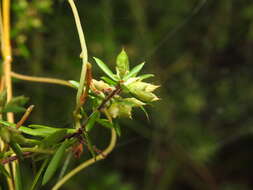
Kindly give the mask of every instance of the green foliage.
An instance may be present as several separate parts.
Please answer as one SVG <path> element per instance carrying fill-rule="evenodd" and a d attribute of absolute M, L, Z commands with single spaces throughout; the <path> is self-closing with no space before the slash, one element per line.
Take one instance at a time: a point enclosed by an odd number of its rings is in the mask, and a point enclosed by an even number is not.
<path fill-rule="evenodd" d="M 42 184 L 43 185 L 44 185 L 52 178 L 60 164 L 61 160 L 63 159 L 64 153 L 68 145 L 68 141 L 67 140 L 63 142 L 57 150 L 49 163 L 48 167 L 47 168 L 43 177 Z"/>

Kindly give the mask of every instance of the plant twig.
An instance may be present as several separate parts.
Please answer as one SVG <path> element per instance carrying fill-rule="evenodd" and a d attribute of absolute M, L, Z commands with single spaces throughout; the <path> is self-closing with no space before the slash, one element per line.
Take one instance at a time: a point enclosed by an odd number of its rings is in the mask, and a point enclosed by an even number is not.
<path fill-rule="evenodd" d="M 62 178 L 61 179 L 61 180 L 56 183 L 52 189 L 53 190 L 57 190 L 67 181 L 72 177 L 78 173 L 82 170 L 95 163 L 100 160 L 103 160 L 114 148 L 116 144 L 117 138 L 117 137 L 116 133 L 114 129 L 111 129 L 111 138 L 110 143 L 107 148 L 94 158 L 92 158 L 84 162 L 78 166 L 74 169 L 72 170 Z"/>
<path fill-rule="evenodd" d="M 115 88 L 115 90 L 113 91 L 105 98 L 97 109 L 99 111 L 101 111 L 104 107 L 107 102 L 116 95 L 120 93 L 122 89 L 121 88 L 119 83 Z"/>
<path fill-rule="evenodd" d="M 14 161 L 19 159 L 20 158 L 16 155 L 12 156 L 11 156 L 1 161 L 1 164 L 5 164 L 10 163 Z M 32 153 L 33 152 L 23 152 L 23 156 L 26 157 L 30 156 Z"/>
<path fill-rule="evenodd" d="M 4 78 L 4 88 L 2 89 L 6 88 L 7 92 L 7 102 L 11 100 L 12 98 L 12 83 L 10 74 L 11 70 L 12 54 L 11 50 L 10 33 L 10 0 L 4 0 L 2 1 L 2 5 L 0 8 L 2 8 L 2 23 L 1 36 L 2 44 L 1 48 L 3 57 L 3 69 L 4 73 L 2 79 Z M 14 187 L 13 178 L 8 177 L 7 180 L 9 190 L 14 190 Z M 7 119 L 8 121 L 13 123 L 14 121 L 14 117 L 13 113 L 9 112 L 8 114 L 7 112 Z M 10 172 L 10 166 L 9 164 L 4 167 L 9 171 L 7 172 Z"/>
<path fill-rule="evenodd" d="M 16 125 L 17 130 L 27 119 L 32 111 L 34 107 L 34 105 L 30 105 L 27 109 L 25 113 L 20 120 Z"/>
<path fill-rule="evenodd" d="M 40 77 L 24 75 L 22 74 L 16 73 L 12 71 L 11 74 L 12 77 L 19 79 L 28 81 L 33 82 L 48 83 L 61 85 L 66 86 L 73 88 L 74 88 L 72 84 L 70 82 L 60 79 L 44 77 Z"/>
<path fill-rule="evenodd" d="M 80 98 L 84 90 L 84 86 L 86 75 L 88 59 L 88 53 L 85 39 L 84 34 L 80 20 L 80 18 L 78 12 L 78 11 L 73 0 L 68 0 L 69 3 L 73 13 L 77 29 L 79 37 L 81 47 L 82 51 L 81 53 L 82 63 L 82 67 L 80 79 L 80 85 L 78 89 L 76 100 L 77 107 L 80 107 L 78 106 L 80 103 Z"/>

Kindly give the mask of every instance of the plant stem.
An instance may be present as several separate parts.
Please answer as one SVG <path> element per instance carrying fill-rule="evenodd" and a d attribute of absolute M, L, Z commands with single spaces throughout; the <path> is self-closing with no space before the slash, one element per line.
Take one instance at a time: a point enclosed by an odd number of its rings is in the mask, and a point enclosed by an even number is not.
<path fill-rule="evenodd" d="M 12 71 L 11 74 L 12 77 L 19 79 L 28 81 L 33 82 L 48 83 L 61 85 L 66 86 L 73 88 L 74 88 L 73 86 L 70 82 L 60 79 L 53 78 L 41 77 L 30 76 L 17 73 L 16 73 Z"/>
<path fill-rule="evenodd" d="M 82 67 L 80 79 L 80 85 L 78 89 L 76 100 L 76 104 L 78 108 L 80 103 L 80 98 L 84 90 L 84 86 L 86 75 L 88 59 L 88 53 L 85 39 L 84 34 L 80 20 L 79 16 L 78 11 L 73 0 L 68 0 L 69 3 L 73 13 L 77 29 L 79 37 L 81 47 L 82 51 L 81 53 L 82 63 Z"/>
<path fill-rule="evenodd" d="M 94 158 L 92 158 L 84 162 L 78 166 L 74 169 L 72 170 L 59 181 L 56 183 L 52 189 L 53 190 L 57 190 L 67 181 L 72 177 L 82 170 L 95 163 L 100 160 L 103 160 L 114 148 L 116 144 L 117 138 L 117 137 L 116 133 L 114 129 L 111 129 L 111 138 L 110 143 L 106 149 L 100 154 L 98 155 Z"/>
<path fill-rule="evenodd" d="M 34 105 L 32 105 L 28 107 L 25 113 L 20 120 L 16 125 L 17 130 L 25 121 L 26 121 L 34 107 Z"/>
<path fill-rule="evenodd" d="M 3 52 L 4 64 L 3 62 L 4 68 L 5 86 L 7 90 L 7 102 L 11 100 L 12 96 L 12 90 L 11 71 L 12 54 L 11 52 L 10 33 L 10 0 L 3 0 L 3 42 Z M 7 117 L 8 121 L 13 123 L 14 122 L 14 118 L 13 113 L 9 112 L 11 113 L 7 113 Z"/>
<path fill-rule="evenodd" d="M 11 100 L 12 96 L 12 85 L 10 73 L 11 71 L 11 66 L 12 56 L 11 51 L 10 32 L 10 0 L 3 0 L 2 3 L 2 14 L 3 12 L 2 19 L 2 30 L 1 28 L 2 36 L 1 34 L 2 40 L 2 49 L 3 61 L 4 81 L 4 85 L 7 91 L 7 102 Z M 14 190 L 14 186 L 13 179 L 11 178 L 7 178 L 7 182 L 8 184 L 9 190 Z M 8 121 L 13 123 L 14 122 L 14 118 L 13 113 L 9 112 L 11 113 L 7 113 L 7 119 Z M 5 165 L 6 169 L 10 172 L 10 165 Z M 15 172 L 13 175 L 15 176 Z"/>

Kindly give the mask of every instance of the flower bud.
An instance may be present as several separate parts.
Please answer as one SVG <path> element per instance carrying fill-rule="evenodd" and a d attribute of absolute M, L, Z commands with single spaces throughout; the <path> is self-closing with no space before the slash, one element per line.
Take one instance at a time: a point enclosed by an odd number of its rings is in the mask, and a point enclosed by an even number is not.
<path fill-rule="evenodd" d="M 135 98 L 125 98 L 124 101 L 125 102 L 129 104 L 133 107 L 138 107 L 146 105 L 145 103 Z"/>
<path fill-rule="evenodd" d="M 132 94 L 136 95 L 139 99 L 146 102 L 150 102 L 159 100 L 159 99 L 155 94 L 151 93 L 160 86 L 156 85 L 154 85 L 149 83 L 138 81 L 133 83 L 129 85 L 128 84 L 128 88 Z"/>
<path fill-rule="evenodd" d="M 92 82 L 93 87 L 97 90 L 100 91 L 105 92 L 109 91 L 113 91 L 114 89 L 114 87 L 112 87 L 103 81 L 102 80 L 98 81 L 93 79 Z"/>
<path fill-rule="evenodd" d="M 112 103 L 108 110 L 108 112 L 112 118 L 116 118 L 119 114 L 119 107 L 117 103 Z"/>
<path fill-rule="evenodd" d="M 117 55 L 116 63 L 116 67 L 117 75 L 121 78 L 122 78 L 126 75 L 124 74 L 127 74 L 129 70 L 129 60 L 127 55 L 125 51 L 124 50 L 123 48 L 122 50 L 118 56 Z"/>

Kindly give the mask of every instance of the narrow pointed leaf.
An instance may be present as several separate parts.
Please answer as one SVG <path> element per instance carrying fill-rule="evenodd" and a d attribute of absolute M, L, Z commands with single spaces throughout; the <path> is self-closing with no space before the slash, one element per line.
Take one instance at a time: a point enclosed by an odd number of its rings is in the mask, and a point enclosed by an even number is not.
<path fill-rule="evenodd" d="M 93 57 L 97 64 L 103 72 L 107 74 L 109 77 L 115 81 L 119 80 L 117 78 L 113 73 L 107 66 L 103 61 L 97 58 Z"/>
<path fill-rule="evenodd" d="M 115 130 L 118 136 L 120 137 L 121 135 L 121 131 L 120 126 L 117 121 L 114 125 Z"/>
<path fill-rule="evenodd" d="M 45 170 L 46 167 L 49 161 L 49 159 L 46 159 L 41 166 L 34 179 L 30 190 L 34 190 L 38 189 L 41 184 L 42 175 Z"/>
<path fill-rule="evenodd" d="M 117 84 L 118 83 L 114 81 L 107 77 L 104 76 L 100 78 L 105 81 L 107 83 L 111 85 L 116 86 Z"/>
<path fill-rule="evenodd" d="M 62 130 L 58 130 L 48 136 L 41 141 L 42 145 L 48 147 L 52 145 L 54 145 L 60 142 L 67 133 L 68 132 L 64 129 L 60 129 Z"/>
<path fill-rule="evenodd" d="M 143 67 L 145 63 L 145 62 L 142 63 L 134 67 L 134 68 L 122 79 L 126 81 L 127 80 L 132 77 L 135 77 Z"/>
<path fill-rule="evenodd" d="M 7 104 L 16 105 L 23 106 L 24 105 L 28 102 L 29 98 L 24 96 L 18 96 L 13 98 L 6 104 L 9 105 Z"/>
<path fill-rule="evenodd" d="M 7 92 L 5 88 L 0 94 L 0 107 L 2 107 L 6 104 L 7 98 Z"/>
<path fill-rule="evenodd" d="M 144 107 L 145 106 L 140 106 L 141 110 L 144 112 L 146 117 L 148 121 L 150 121 L 148 113 Z"/>
<path fill-rule="evenodd" d="M 21 126 L 19 129 L 22 133 L 27 134 L 33 136 L 41 137 L 45 137 L 51 134 L 53 132 L 46 130 L 48 129 L 34 129 L 27 127 Z"/>
<path fill-rule="evenodd" d="M 90 118 L 89 118 L 85 127 L 86 131 L 89 132 L 94 126 L 97 119 L 99 119 L 100 115 L 100 113 L 101 112 L 97 111 L 95 112 L 94 112 Z"/>
<path fill-rule="evenodd" d="M 101 119 L 97 120 L 98 123 L 103 126 L 109 128 L 114 128 L 114 125 L 106 119 Z"/>
<path fill-rule="evenodd" d="M 21 179 L 20 165 L 21 164 L 17 163 L 15 165 L 15 174 L 14 178 L 15 186 L 15 190 L 22 190 L 23 189 L 22 178 Z"/>
<path fill-rule="evenodd" d="M 17 155 L 20 159 L 23 159 L 23 154 L 21 149 L 19 145 L 20 144 L 18 144 L 14 142 L 10 142 L 9 144 L 12 149 Z"/>
<path fill-rule="evenodd" d="M 64 155 L 65 150 L 68 144 L 67 141 L 64 141 L 57 150 L 50 162 L 47 168 L 43 177 L 42 184 L 43 185 L 44 185 L 52 178 L 60 164 L 61 161 Z"/>
<path fill-rule="evenodd" d="M 97 157 L 96 156 L 93 146 L 93 145 L 90 138 L 89 137 L 88 133 L 85 132 L 84 134 L 85 136 L 86 142 L 87 140 L 89 150 L 93 158 Z"/>
<path fill-rule="evenodd" d="M 145 74 L 143 75 L 142 75 L 138 77 L 140 79 L 138 80 L 143 80 L 149 78 L 154 77 L 154 74 Z"/>
<path fill-rule="evenodd" d="M 61 170 L 58 178 L 58 181 L 64 176 L 70 163 L 72 156 L 73 155 L 72 152 L 69 152 L 64 162 Z"/>
<path fill-rule="evenodd" d="M 9 112 L 18 113 L 24 112 L 27 110 L 23 107 L 11 104 L 7 104 L 3 109 L 2 112 L 5 113 Z"/>
<path fill-rule="evenodd" d="M 4 125 L 5 126 L 16 127 L 16 124 L 12 123 L 2 120 L 0 120 L 0 123 Z"/>
<path fill-rule="evenodd" d="M 0 164 L 0 174 L 1 172 L 4 176 L 9 177 L 10 177 L 10 175 L 7 170 L 6 170 L 2 164 Z"/>
<path fill-rule="evenodd" d="M 121 78 L 123 78 L 129 71 L 129 61 L 128 56 L 124 50 L 123 48 L 122 50 L 117 57 L 116 62 L 116 67 L 117 75 Z"/>

